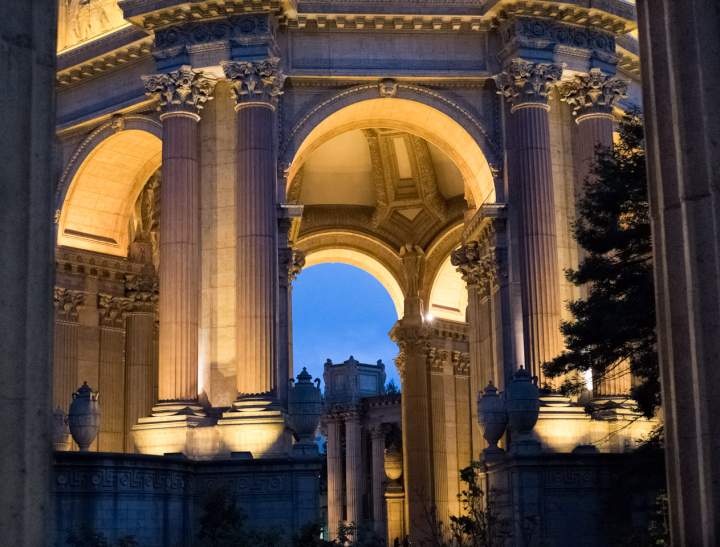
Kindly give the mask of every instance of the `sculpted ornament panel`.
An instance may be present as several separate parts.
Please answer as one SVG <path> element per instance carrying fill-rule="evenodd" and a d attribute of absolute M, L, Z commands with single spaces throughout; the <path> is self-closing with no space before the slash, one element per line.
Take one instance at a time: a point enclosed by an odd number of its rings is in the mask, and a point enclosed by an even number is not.
<path fill-rule="evenodd" d="M 180 69 L 164 74 L 142 76 L 146 90 L 146 95 L 151 96 L 157 99 L 161 108 L 165 113 L 178 112 L 185 112 L 196 114 L 201 109 L 204 102 L 212 99 L 211 95 L 217 82 L 204 76 L 202 71 L 195 71 L 188 65 L 183 65 Z"/>
<path fill-rule="evenodd" d="M 215 42 L 226 42 L 230 41 L 247 45 L 255 41 L 259 38 L 265 39 L 272 38 L 274 34 L 274 30 L 271 25 L 269 17 L 262 15 L 245 15 L 204 22 L 189 23 L 159 30 L 155 32 L 155 40 L 156 58 L 158 50 L 172 49 L 171 55 L 176 55 L 188 46 L 195 46 Z"/>
<path fill-rule="evenodd" d="M 100 324 L 103 327 L 123 329 L 124 322 L 128 312 L 132 309 L 133 301 L 129 298 L 116 297 L 108 295 L 99 294 L 98 305 Z"/>
<path fill-rule="evenodd" d="M 283 94 L 282 89 L 286 77 L 278 66 L 279 58 L 271 58 L 266 60 L 247 62 L 222 62 L 221 65 L 227 79 L 231 81 L 231 87 L 233 91 L 238 105 L 262 103 L 275 107 L 279 96 Z"/>
<path fill-rule="evenodd" d="M 57 311 L 56 316 L 56 320 L 67 322 L 77 322 L 79 316 L 78 311 L 84 309 L 86 298 L 85 292 L 64 289 L 59 287 L 55 287 L 54 292 L 54 305 Z"/>
<path fill-rule="evenodd" d="M 509 24 L 502 29 L 501 34 L 504 44 L 508 45 L 514 42 L 524 45 L 539 46 L 554 44 L 577 48 L 593 50 L 610 55 L 615 55 L 615 39 L 611 34 L 593 29 L 566 25 L 553 21 L 535 18 L 530 19 L 518 17 L 513 19 Z"/>
<path fill-rule="evenodd" d="M 560 84 L 559 90 L 563 100 L 574 106 L 574 114 L 579 116 L 578 121 L 587 115 L 611 115 L 613 106 L 622 98 L 627 97 L 629 81 L 618 78 L 608 78 L 600 69 L 594 68 L 586 75 L 578 75 L 573 80 Z"/>
<path fill-rule="evenodd" d="M 528 62 L 521 59 L 513 59 L 507 70 L 494 77 L 498 89 L 498 93 L 504 95 L 513 106 L 512 110 L 528 105 L 547 105 L 547 99 L 550 87 L 561 78 L 565 64 L 536 63 Z"/>

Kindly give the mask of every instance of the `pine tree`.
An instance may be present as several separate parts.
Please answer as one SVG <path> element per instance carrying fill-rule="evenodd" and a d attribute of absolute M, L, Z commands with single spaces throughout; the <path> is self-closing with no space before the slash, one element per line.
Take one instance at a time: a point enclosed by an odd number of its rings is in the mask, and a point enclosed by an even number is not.
<path fill-rule="evenodd" d="M 615 376 L 626 362 L 635 380 L 630 395 L 636 403 L 637 410 L 648 417 L 654 416 L 660 405 L 660 389 L 657 351 L 652 246 L 642 119 L 637 111 L 624 116 L 620 126 L 620 140 L 613 149 L 601 149 L 591 175 L 585 182 L 573 229 L 575 239 L 587 253 L 577 270 L 566 271 L 566 278 L 576 286 L 588 288 L 588 298 L 571 302 L 567 305 L 573 319 L 560 323 L 566 349 L 561 355 L 543 365 L 544 373 L 551 378 L 567 375 L 561 389 L 567 394 L 578 394 L 586 387 L 582 374 L 567 373 L 591 371 L 594 381 Z"/>

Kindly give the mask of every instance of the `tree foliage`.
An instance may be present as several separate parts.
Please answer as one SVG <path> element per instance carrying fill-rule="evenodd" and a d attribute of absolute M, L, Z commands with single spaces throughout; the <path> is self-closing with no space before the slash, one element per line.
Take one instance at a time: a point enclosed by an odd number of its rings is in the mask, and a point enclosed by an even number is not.
<path fill-rule="evenodd" d="M 587 298 L 571 302 L 567 305 L 573 319 L 560 323 L 566 349 L 561 355 L 543 365 L 544 372 L 550 379 L 566 375 L 561 389 L 567 394 L 579 394 L 586 388 L 583 375 L 570 373 L 591 371 L 594 382 L 615 377 L 628 368 L 636 380 L 630 394 L 639 412 L 648 417 L 654 416 L 661 403 L 657 352 L 652 247 L 642 118 L 638 112 L 631 112 L 621 121 L 619 142 L 611 149 L 598 148 L 599 154 L 578 204 L 578 216 L 573 228 L 574 238 L 587 253 L 577 269 L 567 271 L 566 278 L 577 287 L 587 287 Z"/>

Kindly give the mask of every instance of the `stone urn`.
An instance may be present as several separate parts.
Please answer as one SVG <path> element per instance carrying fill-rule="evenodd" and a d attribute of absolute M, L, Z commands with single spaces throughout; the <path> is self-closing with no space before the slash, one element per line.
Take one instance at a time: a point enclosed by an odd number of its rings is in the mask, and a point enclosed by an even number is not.
<path fill-rule="evenodd" d="M 403 456 L 401 451 L 394 442 L 385 450 L 384 465 L 384 469 L 387 477 L 393 481 L 397 481 L 402 476 L 403 470 Z"/>
<path fill-rule="evenodd" d="M 70 430 L 68 424 L 68 417 L 59 406 L 53 414 L 53 427 L 52 431 L 53 437 L 53 450 L 58 451 L 67 451 L 71 450 L 72 444 L 72 440 Z"/>
<path fill-rule="evenodd" d="M 508 423 L 508 414 L 504 399 L 499 395 L 496 387 L 490 381 L 483 394 L 478 393 L 478 422 L 483 432 L 483 436 L 490 445 L 482 452 L 502 452 L 502 449 L 498 447 L 498 442 L 504 434 Z"/>
<path fill-rule="evenodd" d="M 506 394 L 506 404 L 509 421 L 509 428 L 521 437 L 527 438 L 537 422 L 539 416 L 540 402 L 537 376 L 531 377 L 525 368 L 522 366 L 515 374 Z"/>
<path fill-rule="evenodd" d="M 73 401 L 70 406 L 68 416 L 69 428 L 73 439 L 77 444 L 80 452 L 88 452 L 90 446 L 98 434 L 100 423 L 99 393 L 94 391 L 84 382 L 77 392 L 72 394 Z"/>
<path fill-rule="evenodd" d="M 302 371 L 297 377 L 297 381 L 289 391 L 288 400 L 288 409 L 290 425 L 299 443 L 306 444 L 312 444 L 319 426 L 322 413 L 322 396 L 319 385 L 320 379 L 315 379 L 315 386 L 310 375 L 304 367 Z"/>

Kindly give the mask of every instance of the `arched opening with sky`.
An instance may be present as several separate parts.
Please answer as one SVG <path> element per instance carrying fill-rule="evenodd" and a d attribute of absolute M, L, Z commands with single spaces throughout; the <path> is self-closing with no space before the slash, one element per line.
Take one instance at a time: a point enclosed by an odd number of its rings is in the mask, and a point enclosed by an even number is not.
<path fill-rule="evenodd" d="M 397 355 L 397 345 L 389 339 L 388 333 L 398 318 L 396 308 L 388 291 L 375 277 L 358 267 L 342 263 L 322 263 L 305 268 L 293 283 L 293 360 L 295 376 L 305 367 L 314 378 L 323 378 L 323 366 L 328 357 L 335 363 L 341 363 L 351 356 L 362 363 L 374 364 L 381 359 L 385 365 L 388 383 L 392 380 L 399 388 L 400 378 L 393 360 Z"/>

